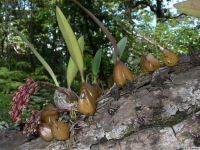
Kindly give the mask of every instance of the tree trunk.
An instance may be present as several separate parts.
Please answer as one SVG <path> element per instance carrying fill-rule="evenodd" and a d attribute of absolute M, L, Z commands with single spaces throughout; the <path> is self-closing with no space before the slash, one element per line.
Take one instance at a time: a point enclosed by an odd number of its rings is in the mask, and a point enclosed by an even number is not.
<path fill-rule="evenodd" d="M 81 150 L 151 150 L 177 150 L 182 149 L 185 147 L 196 147 L 200 146 L 200 129 L 199 125 L 200 119 L 200 87 L 199 83 L 200 79 L 200 66 L 192 67 L 190 65 L 188 70 L 184 69 L 178 65 L 175 72 L 170 74 L 170 80 L 165 80 L 163 86 L 152 87 L 153 82 L 145 83 L 146 84 L 136 88 L 131 93 L 121 94 L 120 99 L 111 101 L 111 106 L 105 106 L 99 109 L 92 118 L 90 117 L 79 122 L 75 127 L 75 132 L 74 136 L 71 135 L 71 139 L 66 141 L 58 141 L 54 140 L 51 142 L 44 142 L 40 137 L 30 141 L 21 135 L 21 132 L 17 132 L 14 130 L 9 129 L 1 131 L 0 140 L 0 149 L 25 150 L 35 150 L 33 149 L 42 150 L 62 150 L 66 149 Z M 104 100 L 110 100 L 113 98 L 110 97 Z M 135 88 L 140 82 L 134 84 Z M 142 82 L 145 79 L 141 79 Z"/>

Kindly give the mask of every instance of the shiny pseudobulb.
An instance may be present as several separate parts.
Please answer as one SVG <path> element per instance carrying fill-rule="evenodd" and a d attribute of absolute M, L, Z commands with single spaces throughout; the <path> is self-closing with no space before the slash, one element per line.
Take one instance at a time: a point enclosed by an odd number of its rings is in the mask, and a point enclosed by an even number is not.
<path fill-rule="evenodd" d="M 49 142 L 53 140 L 53 135 L 51 130 L 51 126 L 48 124 L 43 123 L 39 125 L 38 130 L 39 135 L 44 141 Z"/>
<path fill-rule="evenodd" d="M 167 49 L 163 50 L 163 59 L 164 63 L 168 66 L 173 66 L 177 64 L 179 60 L 178 61 L 178 56 L 173 52 L 169 50 L 165 50 Z"/>
<path fill-rule="evenodd" d="M 150 54 L 145 54 L 147 55 L 143 55 L 140 61 L 140 67 L 143 72 L 152 72 L 161 67 L 161 64 L 159 60 L 154 57 L 154 56 Z"/>
<path fill-rule="evenodd" d="M 52 124 L 52 120 L 54 119 L 58 119 L 59 115 L 57 111 L 54 111 L 50 110 L 55 108 L 53 104 L 49 103 L 45 108 L 45 109 L 42 114 L 41 120 L 43 123 L 47 123 L 51 125 Z"/>
<path fill-rule="evenodd" d="M 56 138 L 58 140 L 65 140 L 69 138 L 70 134 L 70 127 L 69 129 L 68 125 L 64 124 L 64 123 L 59 121 L 53 120 L 53 122 L 51 128 L 52 133 L 55 139 Z"/>
<path fill-rule="evenodd" d="M 134 81 L 134 77 L 132 73 L 128 68 L 128 67 L 123 64 L 120 60 L 118 60 L 115 65 L 114 67 L 113 76 L 114 81 L 116 84 L 117 85 L 122 85 L 126 84 L 126 81 L 127 79 L 131 81 L 129 82 L 133 82 Z"/>
<path fill-rule="evenodd" d="M 95 101 L 91 95 L 89 93 L 87 88 L 84 88 L 80 94 L 80 96 L 78 100 L 78 110 L 80 113 L 88 115 L 89 113 L 89 115 L 93 115 L 94 114 L 96 109 L 96 105 Z"/>

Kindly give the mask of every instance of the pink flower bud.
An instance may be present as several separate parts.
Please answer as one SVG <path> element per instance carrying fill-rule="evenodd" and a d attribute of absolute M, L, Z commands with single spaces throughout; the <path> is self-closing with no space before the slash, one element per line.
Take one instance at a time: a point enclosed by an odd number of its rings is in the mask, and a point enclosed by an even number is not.
<path fill-rule="evenodd" d="M 15 111 L 17 106 L 18 105 L 14 104 L 12 106 L 12 110 Z"/>
<path fill-rule="evenodd" d="M 40 86 L 37 86 L 34 91 L 34 94 L 37 93 L 40 88 Z"/>
<path fill-rule="evenodd" d="M 22 107 L 22 101 L 19 101 L 17 104 L 17 105 L 16 109 L 20 111 L 21 111 Z"/>
<path fill-rule="evenodd" d="M 16 99 L 18 98 L 15 96 L 13 96 L 12 99 L 14 101 L 18 101 Z"/>
<path fill-rule="evenodd" d="M 13 114 L 13 111 L 11 110 L 7 112 L 11 115 Z"/>
<path fill-rule="evenodd" d="M 20 115 L 16 117 L 14 122 L 21 122 L 22 120 L 21 115 Z"/>
<path fill-rule="evenodd" d="M 38 114 L 37 113 L 40 111 L 36 110 L 33 110 L 31 111 L 34 116 Z"/>
<path fill-rule="evenodd" d="M 26 90 L 22 90 L 24 91 L 21 91 L 21 96 L 26 95 L 27 91 Z"/>
<path fill-rule="evenodd" d="M 23 97 L 23 102 L 25 103 L 29 103 L 30 101 L 30 94 L 29 93 Z"/>
<path fill-rule="evenodd" d="M 21 93 L 18 93 L 16 96 L 16 102 L 17 100 L 18 102 L 21 97 Z"/>
<path fill-rule="evenodd" d="M 26 122 L 29 123 L 30 118 L 26 118 Z M 24 125 L 27 126 L 27 124 Z"/>
<path fill-rule="evenodd" d="M 28 106 L 26 104 L 22 104 L 21 107 L 21 109 L 24 109 L 28 110 Z"/>
<path fill-rule="evenodd" d="M 27 85 L 23 85 L 20 89 L 20 91 L 23 91 L 27 89 L 29 87 Z"/>
<path fill-rule="evenodd" d="M 37 127 L 37 123 L 36 122 L 32 122 L 34 123 L 31 123 L 30 128 L 34 128 Z"/>
<path fill-rule="evenodd" d="M 35 115 L 33 113 L 30 118 L 29 122 L 33 122 L 35 119 Z"/>
<path fill-rule="evenodd" d="M 15 92 L 14 95 L 16 95 L 21 92 L 19 90 Z"/>
<path fill-rule="evenodd" d="M 26 80 L 27 84 L 25 85 L 31 86 L 29 85 L 33 84 L 34 80 L 30 78 L 27 78 Z"/>
<path fill-rule="evenodd" d="M 22 132 L 23 135 L 26 135 L 27 133 L 26 129 L 25 131 L 24 129 Z"/>
<path fill-rule="evenodd" d="M 23 86 L 24 85 L 20 85 L 16 88 L 20 90 Z"/>
<path fill-rule="evenodd" d="M 32 94 L 35 90 L 34 88 L 30 88 L 28 92 L 30 93 L 28 94 Z"/>

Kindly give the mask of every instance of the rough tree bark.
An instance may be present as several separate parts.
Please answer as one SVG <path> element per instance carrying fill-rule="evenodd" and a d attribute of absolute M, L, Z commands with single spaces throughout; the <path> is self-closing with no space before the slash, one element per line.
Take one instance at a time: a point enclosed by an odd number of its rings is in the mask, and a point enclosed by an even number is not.
<path fill-rule="evenodd" d="M 194 66 L 186 65 L 187 67 L 179 65 L 176 69 L 176 71 L 169 74 L 170 79 L 165 80 L 163 84 L 159 84 L 163 86 L 152 87 L 153 82 L 148 82 L 134 89 L 133 92 L 122 95 L 118 100 L 114 100 L 111 102 L 111 106 L 105 106 L 98 110 L 92 119 L 88 118 L 79 122 L 76 127 L 76 132 L 71 140 L 66 142 L 53 140 L 52 142 L 44 142 L 40 137 L 30 140 L 22 136 L 20 132 L 11 128 L 1 131 L 0 138 L 0 149 L 3 150 L 35 150 L 33 149 L 42 150 L 64 150 L 68 149 L 79 150 L 153 150 L 179 150 L 185 147 L 200 147 L 200 129 L 199 125 L 200 121 L 200 66 Z M 144 78 L 134 85 L 135 87 L 144 80 Z M 110 96 L 107 100 L 112 99 Z M 157 80 L 155 84 L 159 83 Z"/>

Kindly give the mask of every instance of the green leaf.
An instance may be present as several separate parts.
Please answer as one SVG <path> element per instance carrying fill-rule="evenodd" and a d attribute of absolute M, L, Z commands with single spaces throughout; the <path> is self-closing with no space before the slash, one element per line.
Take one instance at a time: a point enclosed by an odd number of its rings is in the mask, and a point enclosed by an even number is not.
<path fill-rule="evenodd" d="M 96 52 L 92 65 L 92 71 L 96 76 L 99 70 L 100 64 L 101 64 L 102 50 L 100 49 Z"/>
<path fill-rule="evenodd" d="M 33 45 L 27 40 L 27 38 L 16 29 L 12 26 L 10 25 L 9 25 L 11 28 L 13 30 L 23 39 L 35 55 L 43 65 L 49 73 L 51 76 L 54 82 L 58 87 L 59 85 L 57 81 L 56 77 L 54 73 L 50 67 L 47 63 L 42 57 L 35 49 Z"/>
<path fill-rule="evenodd" d="M 127 43 L 127 37 L 123 37 L 118 43 L 117 45 L 119 50 L 119 58 L 121 58 L 123 54 L 125 47 Z M 115 65 L 116 62 L 116 55 L 115 51 L 113 51 L 112 60 Z"/>
<path fill-rule="evenodd" d="M 56 14 L 58 23 L 61 31 L 66 43 L 72 59 L 78 68 L 81 74 L 82 82 L 84 82 L 84 77 L 83 73 L 84 67 L 83 60 L 80 48 L 73 31 L 70 25 L 66 19 L 64 15 L 58 6 L 56 6 Z"/>
<path fill-rule="evenodd" d="M 200 0 L 190 0 L 182 2 L 181 2 L 174 4 L 174 8 L 175 7 L 180 11 L 186 14 L 196 17 L 200 17 Z"/>
<path fill-rule="evenodd" d="M 73 81 L 78 71 L 78 69 L 74 62 L 73 61 L 71 57 L 70 58 L 68 65 L 67 72 L 66 76 L 67 76 L 68 89 L 70 89 L 71 84 Z M 78 40 L 79 45 L 82 53 L 83 53 L 84 49 L 84 36 L 81 36 Z"/>
<path fill-rule="evenodd" d="M 75 0 L 71 0 L 73 1 L 87 13 L 97 24 L 103 31 L 109 40 L 112 44 L 117 54 L 118 57 L 118 48 L 116 42 L 114 38 L 110 32 L 108 30 L 103 24 L 104 23 L 102 23 L 88 10 L 78 2 Z"/>

